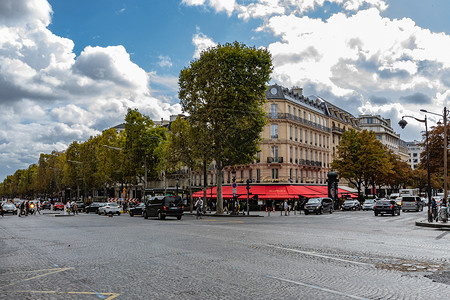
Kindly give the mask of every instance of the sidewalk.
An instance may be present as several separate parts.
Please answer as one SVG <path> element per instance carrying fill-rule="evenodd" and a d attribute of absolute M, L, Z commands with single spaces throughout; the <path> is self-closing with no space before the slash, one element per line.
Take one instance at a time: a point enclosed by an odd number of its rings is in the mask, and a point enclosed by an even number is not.
<path fill-rule="evenodd" d="M 245 214 L 244 216 L 241 212 L 239 215 L 233 215 L 225 213 L 221 215 L 216 214 L 216 211 L 210 212 L 209 211 L 204 214 L 201 216 L 210 217 L 278 217 L 282 216 L 280 211 L 270 212 L 270 215 L 264 211 L 250 211 L 249 216 Z M 296 215 L 294 215 L 294 212 L 290 212 L 290 214 L 286 217 L 293 216 L 297 216 L 300 215 L 299 212 L 296 212 Z M 189 212 L 184 212 L 185 215 L 196 215 L 195 211 L 191 213 Z M 284 211 L 283 213 L 282 217 L 283 215 L 284 217 Z M 304 215 L 304 213 L 301 214 Z"/>
<path fill-rule="evenodd" d="M 450 229 L 450 224 L 449 222 L 445 223 L 439 222 L 434 222 L 430 223 L 426 220 L 422 220 L 424 221 L 416 221 L 415 224 L 417 226 L 433 228 L 439 228 Z"/>

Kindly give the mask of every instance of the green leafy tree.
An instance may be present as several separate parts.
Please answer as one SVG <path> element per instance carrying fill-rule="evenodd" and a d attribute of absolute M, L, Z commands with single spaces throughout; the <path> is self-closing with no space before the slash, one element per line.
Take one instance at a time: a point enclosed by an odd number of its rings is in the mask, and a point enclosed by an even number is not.
<path fill-rule="evenodd" d="M 260 135 L 265 124 L 265 113 L 264 109 L 266 84 L 269 80 L 272 69 L 271 55 L 267 50 L 251 47 L 235 42 L 216 46 L 201 53 L 200 58 L 191 62 L 190 66 L 183 69 L 179 77 L 179 98 L 184 111 L 190 114 L 191 122 L 194 126 L 203 130 L 205 144 L 198 143 L 198 152 L 205 155 L 203 161 L 210 159 L 215 161 L 217 173 L 217 214 L 223 214 L 222 182 L 222 171 L 225 166 L 251 163 L 259 149 Z"/>
<path fill-rule="evenodd" d="M 362 198 L 361 189 L 363 184 L 367 187 L 375 185 L 377 180 L 381 180 L 380 174 L 388 174 L 392 167 L 384 146 L 377 140 L 374 132 L 365 130 L 358 132 L 352 129 L 343 133 L 341 140 L 337 148 L 338 157 L 331 164 L 332 169 L 336 170 L 340 177 L 344 178 L 356 186 L 360 200 Z"/>

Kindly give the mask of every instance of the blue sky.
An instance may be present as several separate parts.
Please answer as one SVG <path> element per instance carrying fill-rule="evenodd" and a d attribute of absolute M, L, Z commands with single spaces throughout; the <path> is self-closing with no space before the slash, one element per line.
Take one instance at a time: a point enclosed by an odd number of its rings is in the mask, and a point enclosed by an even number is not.
<path fill-rule="evenodd" d="M 440 113 L 450 98 L 450 22 L 447 14 L 450 9 L 450 1 L 444 0 L 203 0 L 77 0 L 0 0 L 0 105 L 4 115 L 0 128 L 0 180 L 20 169 L 38 161 L 39 154 L 65 150 L 73 140 L 83 140 L 123 121 L 127 108 L 136 108 L 155 119 L 166 118 L 182 111 L 177 98 L 179 72 L 208 47 L 237 40 L 250 46 L 265 47 L 272 53 L 274 66 L 271 82 L 287 87 L 302 86 L 306 95 L 318 95 L 355 115 L 376 114 L 392 120 L 393 128 L 405 140 L 421 139 L 422 124 L 413 121 L 402 131 L 396 124 L 403 114 L 423 118 L 420 108 Z M 430 116 L 430 126 L 440 117 Z"/>

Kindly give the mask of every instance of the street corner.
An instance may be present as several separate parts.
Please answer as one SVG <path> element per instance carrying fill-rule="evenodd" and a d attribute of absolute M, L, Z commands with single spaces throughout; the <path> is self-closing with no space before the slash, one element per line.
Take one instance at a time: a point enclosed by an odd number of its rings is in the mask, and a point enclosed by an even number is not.
<path fill-rule="evenodd" d="M 434 222 L 429 222 L 426 220 L 415 221 L 415 225 L 421 227 L 435 228 L 442 229 L 450 229 L 450 223 Z"/>

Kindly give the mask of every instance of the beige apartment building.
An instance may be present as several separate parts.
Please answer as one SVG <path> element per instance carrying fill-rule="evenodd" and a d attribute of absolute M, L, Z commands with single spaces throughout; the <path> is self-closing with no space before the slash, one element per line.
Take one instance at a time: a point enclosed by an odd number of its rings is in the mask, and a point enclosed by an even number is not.
<path fill-rule="evenodd" d="M 224 169 L 224 184 L 232 183 L 233 169 L 236 173 L 236 182 L 242 183 L 249 179 L 256 183 L 281 183 L 325 184 L 332 160 L 336 154 L 336 146 L 340 140 L 342 133 L 351 128 L 359 130 L 357 118 L 320 97 L 313 96 L 307 97 L 303 96 L 301 87 L 289 89 L 278 85 L 271 85 L 266 92 L 267 103 L 265 105 L 268 121 L 262 133 L 261 151 L 258 155 L 258 159 L 249 165 L 242 165 L 234 167 L 228 167 Z M 216 184 L 215 171 L 212 165 L 208 173 L 208 184 Z M 195 185 L 202 185 L 202 174 L 196 174 L 193 181 Z"/>

